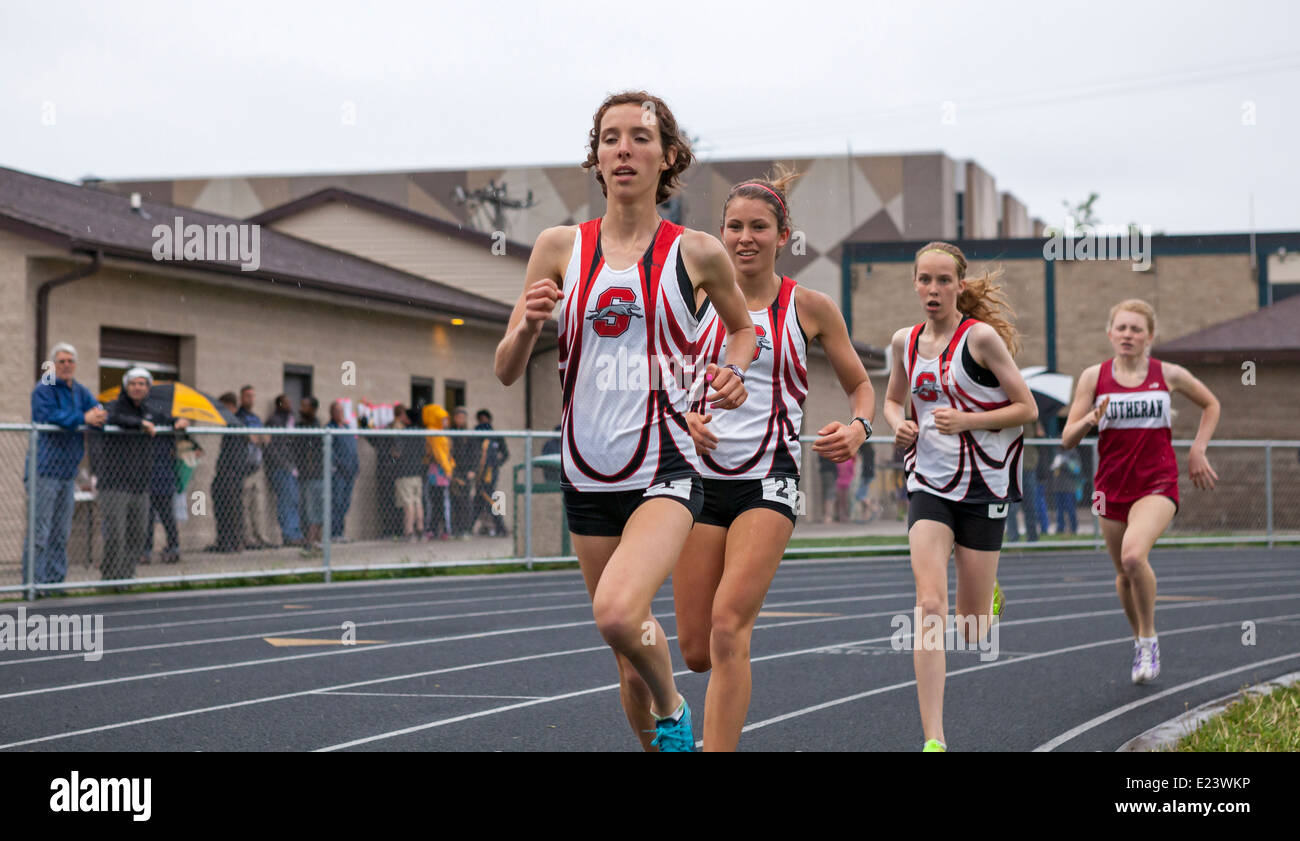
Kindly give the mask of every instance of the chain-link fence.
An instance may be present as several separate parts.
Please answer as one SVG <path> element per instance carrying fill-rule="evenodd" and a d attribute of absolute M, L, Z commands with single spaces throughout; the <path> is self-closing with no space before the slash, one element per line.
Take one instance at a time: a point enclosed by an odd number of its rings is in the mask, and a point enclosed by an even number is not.
<path fill-rule="evenodd" d="M 0 592 L 28 593 L 228 578 L 313 574 L 406 568 L 523 564 L 574 559 L 562 503 L 558 432 L 310 429 L 192 427 L 184 431 L 64 430 L 48 425 L 0 424 Z M 1214 491 L 1195 490 L 1187 478 L 1188 441 L 1178 441 L 1181 507 L 1162 544 L 1300 540 L 1300 441 L 1213 441 L 1208 457 L 1219 478 Z M 850 465 L 822 461 L 811 447 L 816 436 L 804 436 L 796 538 L 788 554 L 802 556 L 857 550 L 905 552 L 907 504 L 903 468 L 891 440 L 872 441 Z M 1025 499 L 1011 511 L 1005 545 L 1012 547 L 1102 547 L 1091 482 L 1096 455 L 1091 442 L 1065 453 L 1054 440 L 1034 439 L 1026 443 L 1023 467 Z"/>

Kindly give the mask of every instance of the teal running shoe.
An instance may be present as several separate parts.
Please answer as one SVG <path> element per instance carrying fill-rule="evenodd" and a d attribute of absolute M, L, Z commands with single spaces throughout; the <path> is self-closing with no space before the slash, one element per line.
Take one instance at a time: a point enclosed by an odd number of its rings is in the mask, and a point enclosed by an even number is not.
<path fill-rule="evenodd" d="M 680 718 L 676 721 L 670 718 L 656 720 L 655 736 L 651 744 L 658 748 L 660 752 L 694 752 L 695 746 L 690 709 L 683 696 L 683 712 Z"/>

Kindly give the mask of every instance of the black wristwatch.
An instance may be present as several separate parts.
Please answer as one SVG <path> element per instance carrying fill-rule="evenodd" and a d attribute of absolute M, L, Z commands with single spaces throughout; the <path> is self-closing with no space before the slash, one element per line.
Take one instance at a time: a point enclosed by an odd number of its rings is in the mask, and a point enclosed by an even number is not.
<path fill-rule="evenodd" d="M 734 364 L 728 364 L 723 366 L 724 368 L 732 370 L 743 384 L 745 379 L 745 374 L 743 370 L 739 368 L 739 366 L 733 363 Z"/>
<path fill-rule="evenodd" d="M 853 420 L 861 423 L 866 433 L 866 440 L 869 440 L 872 434 L 872 427 L 870 421 L 862 417 L 855 417 Z"/>

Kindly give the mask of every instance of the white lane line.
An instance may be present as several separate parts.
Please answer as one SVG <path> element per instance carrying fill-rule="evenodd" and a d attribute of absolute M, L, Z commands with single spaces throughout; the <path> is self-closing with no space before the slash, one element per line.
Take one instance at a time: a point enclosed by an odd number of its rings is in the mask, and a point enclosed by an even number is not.
<path fill-rule="evenodd" d="M 903 688 L 915 686 L 916 680 L 907 681 L 832 700 L 753 723 L 744 727 L 742 732 L 747 732 L 836 706 Z M 1131 635 L 1112 639 L 1076 645 L 1045 652 L 1034 653 L 1008 660 L 1002 660 L 947 672 L 948 678 L 992 668 L 1018 664 L 1027 661 L 1132 641 Z M 1233 627 L 1239 627 L 1241 619 L 1228 622 L 1211 624 L 1160 632 L 1167 636 Z M 1300 657 L 1300 652 L 1285 657 L 1262 661 L 1184 685 L 1191 686 L 1237 671 L 1270 664 L 1280 659 L 1290 659 Z M 1292 618 L 1300 613 L 1252 620 L 1261 623 Z M 1157 699 L 1168 692 L 1150 697 L 1138 704 Z M 1046 745 L 1035 750 L 1052 749 Z M 1094 719 L 1097 723 L 1101 723 L 1101 719 Z"/>
<path fill-rule="evenodd" d="M 378 734 L 318 749 L 317 753 L 344 749 L 504 712 L 619 688 L 617 683 L 515 704 L 507 705 Z M 892 639 L 891 635 L 880 637 L 809 648 L 752 658 L 750 663 L 787 658 L 823 651 L 827 649 L 882 642 Z M 1037 624 L 1076 618 L 1091 618 L 1123 612 L 1112 609 L 1055 617 L 1041 617 L 1001 622 L 1002 626 Z M 1169 606 L 1161 610 L 1170 610 L 1261 601 L 1300 598 L 1300 593 L 1281 596 L 1249 597 L 1240 599 L 1191 604 L 1187 603 Z M 878 694 L 879 689 L 787 714 L 778 720 L 783 720 L 872 694 Z M 1026 657 L 949 672 L 949 676 L 963 674 L 977 669 L 1022 662 L 1031 658 Z M 1092 643 L 1035 656 L 1040 657 L 1050 654 L 1127 641 L 1132 638 L 1125 637 L 1098 643 Z M 1238 624 L 1237 621 L 1206 627 L 1226 627 Z M 688 670 L 674 672 L 674 677 L 692 674 Z M 775 720 L 750 725 L 746 730 L 771 723 Z M 887 688 L 893 689 L 915 684 L 913 681 Z M 1286 619 L 1300 614 L 1289 614 Z M 1172 635 L 1178 631 L 1163 632 Z"/>
<path fill-rule="evenodd" d="M 294 617 L 430 606 L 501 600 L 499 596 L 484 596 L 464 599 L 445 599 L 358 606 L 348 606 L 295 612 Z M 105 633 L 158 630 L 199 625 L 282 618 L 287 615 L 281 610 L 275 612 L 178 621 L 119 627 L 105 627 Z M 588 597 L 585 589 L 545 593 L 516 595 L 510 598 Z M 795 592 L 828 589 L 864 589 L 858 582 L 819 587 L 804 587 L 777 589 L 769 592 Z M 502 609 L 463 616 L 507 614 L 528 609 Z M 30 659 L 21 661 L 11 660 L 0 661 L 0 666 L 15 662 L 34 662 Z M 664 596 L 655 601 L 671 601 L 671 596 Z M 105 614 L 106 619 L 118 614 Z M 327 630 L 335 626 L 326 626 L 321 630 Z M 260 633 L 251 636 L 262 636 L 266 634 Z"/>
<path fill-rule="evenodd" d="M 103 686 L 142 680 L 277 663 L 331 656 L 350 655 L 421 645 L 430 645 L 444 642 L 512 634 L 577 627 L 591 624 L 591 618 L 582 621 L 527 627 L 506 629 L 367 646 L 251 660 L 150 673 L 28 690 L 0 695 L 0 700 Z"/>
<path fill-rule="evenodd" d="M 1183 683 L 1133 702 L 1123 705 L 1079 725 L 1063 733 L 1034 749 L 1035 753 L 1055 750 L 1059 746 L 1100 725 L 1140 707 L 1190 688 L 1235 674 L 1289 660 L 1300 658 L 1300 651 L 1289 654 L 1252 663 Z"/>
<path fill-rule="evenodd" d="M 541 580 L 533 582 L 519 582 L 512 584 L 458 587 L 451 583 L 445 586 L 381 593 L 333 592 L 338 589 L 352 587 L 355 582 L 340 584 L 319 584 L 285 590 L 279 598 L 242 601 L 232 601 L 233 595 L 207 597 L 204 602 L 114 611 L 107 611 L 106 615 L 121 616 L 217 609 L 225 609 L 279 604 L 297 599 L 321 602 L 351 599 L 386 598 L 434 594 L 453 595 L 475 591 L 541 587 L 570 587 L 581 582 L 580 578 L 575 581 L 561 580 Z M 112 605 L 119 602 L 95 602 L 85 602 L 88 607 L 98 607 L 104 604 Z M 395 583 L 384 581 L 373 585 L 401 586 Z M 57 605 L 66 609 L 80 603 L 70 603 Z M 318 588 L 329 594 L 318 594 L 311 588 Z M 528 574 L 550 576 L 548 571 Z M 503 594 L 497 598 L 512 598 L 514 594 Z M 186 594 L 191 598 L 203 598 L 196 594 Z M 577 575 L 575 570 L 568 575 Z"/>
<path fill-rule="evenodd" d="M 327 691 L 349 689 L 442 674 L 577 654 L 608 651 L 606 644 L 588 647 L 514 657 L 354 682 L 299 691 L 165 714 L 44 736 L 0 745 L 1 750 L 178 718 L 301 697 Z M 891 639 L 887 637 L 839 643 L 755 658 L 754 661 L 765 661 L 842 647 L 880 642 Z M 1004 625 L 1023 624 L 1120 614 L 1121 610 L 1114 609 L 1063 616 L 1006 621 Z M 757 625 L 754 630 L 864 618 L 869 615 L 851 616 L 832 618 L 803 619 Z M 529 705 L 618 688 L 613 684 L 523 704 Z M 515 709 L 520 705 L 510 705 L 483 712 L 489 714 Z M 1158 609 L 1162 611 L 1193 607 L 1198 605 L 1182 604 Z M 1270 600 L 1274 597 L 1255 597 L 1235 600 L 1241 602 Z M 459 717 L 432 726 L 454 723 L 466 719 Z M 689 673 L 682 671 L 674 674 L 681 676 Z M 1218 607 L 1225 602 L 1210 603 Z"/>
<path fill-rule="evenodd" d="M 443 599 L 307 610 L 295 613 L 294 617 L 358 612 L 500 600 L 498 596 L 482 596 L 463 599 Z M 270 613 L 231 616 L 105 628 L 105 633 L 156 630 L 203 625 L 283 618 L 286 614 L 282 610 Z M 1029 575 L 1005 575 L 1001 580 L 1006 584 L 1018 584 L 1020 590 L 1087 586 L 1111 582 L 1112 578 L 1063 583 L 1050 580 L 1060 577 L 1055 573 L 1038 573 Z M 769 591 L 769 595 L 797 592 L 856 589 L 861 590 L 884 586 L 910 584 L 911 578 L 883 582 L 859 582 L 811 587 L 777 587 Z M 1192 576 L 1167 576 L 1161 584 L 1179 583 L 1184 581 L 1259 578 L 1283 573 L 1238 571 L 1233 573 Z M 584 590 L 512 595 L 510 599 L 546 598 L 565 596 L 587 596 Z M 48 658 L 19 658 L 0 661 L 0 666 L 41 661 L 45 659 L 67 659 L 61 655 Z M 523 612 L 529 609 L 502 609 L 463 616 L 507 615 L 515 610 Z M 791 606 L 818 603 L 814 600 L 769 604 L 770 607 Z M 1032 579 L 1050 579 L 1044 583 L 1025 586 L 1023 582 Z M 123 651 L 150 650 L 150 645 L 119 649 Z M 882 594 L 865 598 L 886 598 L 896 594 Z M 238 640 L 240 635 L 218 638 L 222 640 Z M 244 638 L 265 636 L 267 632 L 248 635 Z M 671 598 L 666 596 L 654 600 L 660 602 L 667 601 Z M 331 630 L 334 626 L 324 626 L 316 630 Z M 121 614 L 106 614 L 107 618 Z"/>
<path fill-rule="evenodd" d="M 317 695 L 336 696 L 394 697 L 421 698 L 446 698 L 469 699 L 499 699 L 530 700 L 540 698 L 545 696 L 492 695 L 486 694 L 436 694 L 365 692 L 328 691 L 313 693 Z"/>
<path fill-rule="evenodd" d="M 609 651 L 608 645 L 600 645 L 485 661 L 329 686 L 217 705 L 87 728 L 0 745 L 0 750 L 56 740 L 205 713 L 255 705 L 339 690 L 380 684 L 477 669 L 577 654 Z M 755 628 L 770 628 L 814 623 L 827 620 L 806 619 L 764 624 Z M 863 616 L 846 616 L 841 619 L 863 618 Z"/>
<path fill-rule="evenodd" d="M 119 648 L 105 650 L 105 654 L 122 654 L 260 639 L 268 635 L 280 636 L 338 630 L 338 625 L 309 627 L 278 630 Z M 590 608 L 589 602 L 531 608 L 516 608 L 507 610 L 405 618 L 357 623 L 357 627 L 364 628 L 487 616 L 504 615 L 551 610 Z M 866 601 L 885 598 L 910 598 L 913 593 L 909 592 L 835 599 L 824 599 L 764 604 L 764 610 L 771 608 L 818 605 L 834 601 Z M 84 652 L 71 652 L 64 654 L 19 658 L 0 661 L 0 667 L 61 660 L 84 658 Z M 1105 582 L 1109 588 L 1102 594 L 1029 598 L 1019 597 L 1014 601 L 1020 605 L 1036 603 L 1103 598 L 1110 595 L 1109 582 Z M 1076 588 L 1092 586 L 1101 586 L 1102 582 L 1070 582 L 1021 587 L 1019 591 L 1047 588 Z M 1266 581 L 1217 587 L 1218 592 L 1262 586 Z M 665 614 L 660 621 L 675 622 L 675 615 Z M 867 616 L 895 615 L 888 611 Z M 1166 583 L 1184 579 L 1170 577 Z M 654 601 L 659 602 L 669 601 L 668 596 Z"/>
<path fill-rule="evenodd" d="M 104 654 L 117 654 L 260 639 L 268 635 L 287 635 L 338 630 L 336 625 L 260 632 L 222 637 L 164 643 L 106 650 Z M 574 604 L 471 613 L 407 618 L 357 623 L 357 627 L 367 628 L 464 618 L 513 614 L 553 610 L 589 608 L 589 601 Z M 846 601 L 869 601 L 890 598 L 911 598 L 911 591 L 899 593 L 765 604 L 763 609 L 784 607 L 817 605 Z M 1112 593 L 1109 587 L 1105 592 L 1062 596 L 1027 598 L 1021 597 L 1014 600 L 1019 605 L 1105 598 Z M 65 654 L 23 658 L 0 661 L 0 666 L 83 658 L 84 652 L 73 652 Z M 1100 582 L 1070 582 L 1021 589 L 1058 588 L 1077 588 L 1091 586 L 1100 586 Z M 1266 581 L 1217 587 L 1218 591 L 1256 588 Z M 855 615 L 870 618 L 895 615 L 899 610 Z M 660 618 L 661 622 L 675 622 L 675 616 L 666 614 Z M 146 674 L 137 677 L 146 680 L 154 675 Z M 59 687 L 31 691 L 56 691 Z M 665 597 L 654 601 L 661 602 L 670 600 Z M 66 688 L 81 688 L 81 683 Z M 0 695 L 0 700 L 11 696 Z M 343 651 L 321 653 L 348 653 Z M 463 638 L 453 637 L 452 642 Z M 275 662 L 271 659 L 258 662 Z M 126 680 L 131 678 L 125 677 L 117 680 Z M 901 611 L 908 612 L 904 606 Z"/>

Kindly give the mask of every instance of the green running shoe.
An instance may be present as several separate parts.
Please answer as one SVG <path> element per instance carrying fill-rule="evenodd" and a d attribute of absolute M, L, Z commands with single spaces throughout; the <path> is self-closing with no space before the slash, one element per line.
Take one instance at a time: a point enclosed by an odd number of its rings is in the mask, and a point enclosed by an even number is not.
<path fill-rule="evenodd" d="M 994 587 L 994 591 L 990 608 L 991 617 L 990 624 L 997 624 L 1000 620 L 1004 611 L 1005 599 L 998 583 L 995 578 Z"/>
<path fill-rule="evenodd" d="M 923 752 L 946 752 L 946 745 L 943 743 L 935 739 L 929 739 L 923 747 Z"/>

